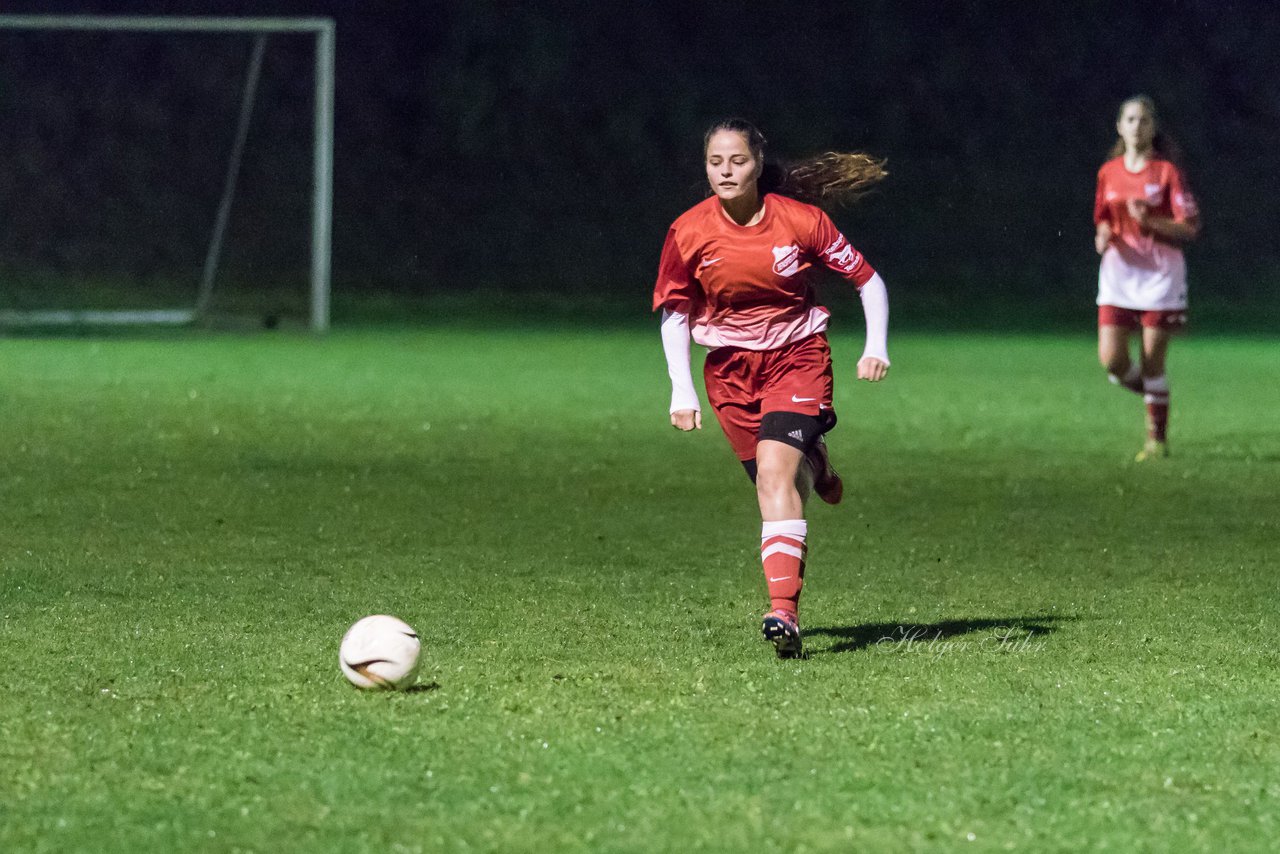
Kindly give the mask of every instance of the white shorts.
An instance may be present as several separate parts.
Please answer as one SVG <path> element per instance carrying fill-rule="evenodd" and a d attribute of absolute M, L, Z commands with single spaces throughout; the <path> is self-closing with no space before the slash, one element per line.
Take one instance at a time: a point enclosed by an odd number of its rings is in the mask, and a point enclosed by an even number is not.
<path fill-rule="evenodd" d="M 1181 249 L 1167 244 L 1153 241 L 1149 253 L 1140 253 L 1126 244 L 1111 243 L 1102 256 L 1099 272 L 1098 305 L 1108 305 L 1144 311 L 1165 311 L 1187 308 L 1187 287 L 1185 258 Z"/>

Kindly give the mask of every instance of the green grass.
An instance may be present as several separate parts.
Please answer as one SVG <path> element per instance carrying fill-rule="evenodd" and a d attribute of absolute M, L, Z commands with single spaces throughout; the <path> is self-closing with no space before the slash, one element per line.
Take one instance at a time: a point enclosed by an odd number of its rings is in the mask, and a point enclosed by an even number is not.
<path fill-rule="evenodd" d="M 856 341 L 836 337 L 839 426 L 830 443 L 848 484 L 844 505 L 811 507 L 811 561 L 803 612 L 810 658 L 780 663 L 757 635 L 764 602 L 753 494 L 715 426 L 688 437 L 666 427 L 666 372 L 652 331 L 421 330 L 342 332 L 323 340 L 280 334 L 0 340 L 0 851 L 938 851 L 1269 851 L 1280 830 L 1277 598 L 1280 360 L 1274 340 L 1189 338 L 1172 351 L 1174 458 L 1155 466 L 1131 463 L 1142 437 L 1140 401 L 1104 382 L 1088 337 L 896 336 L 892 377 L 879 387 L 851 382 Z M 355 618 L 390 611 L 414 624 L 424 639 L 422 690 L 397 694 L 358 693 L 339 676 L 336 642 Z"/>

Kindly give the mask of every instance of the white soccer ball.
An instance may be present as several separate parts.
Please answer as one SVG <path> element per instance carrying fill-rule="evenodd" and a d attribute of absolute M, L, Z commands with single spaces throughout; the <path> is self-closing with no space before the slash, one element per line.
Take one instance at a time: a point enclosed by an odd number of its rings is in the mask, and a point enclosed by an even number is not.
<path fill-rule="evenodd" d="M 342 673 L 354 685 L 363 689 L 401 689 L 410 686 L 416 680 L 420 641 L 414 629 L 396 617 L 385 615 L 371 615 L 360 619 L 348 629 L 341 641 L 339 659 Z"/>

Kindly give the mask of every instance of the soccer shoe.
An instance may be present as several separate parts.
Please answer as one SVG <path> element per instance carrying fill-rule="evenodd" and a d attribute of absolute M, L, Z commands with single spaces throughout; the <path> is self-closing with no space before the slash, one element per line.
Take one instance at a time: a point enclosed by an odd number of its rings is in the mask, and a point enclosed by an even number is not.
<path fill-rule="evenodd" d="M 782 659 L 802 658 L 802 641 L 799 627 L 795 619 L 789 613 L 779 610 L 772 610 L 763 617 L 762 630 L 764 639 L 774 644 L 777 657 Z"/>
<path fill-rule="evenodd" d="M 828 450 L 822 437 L 820 435 L 807 453 L 806 457 L 814 473 L 813 490 L 824 502 L 833 505 L 840 503 L 843 495 L 843 483 L 841 478 L 831 465 Z"/>
<path fill-rule="evenodd" d="M 1135 462 L 1141 462 L 1158 459 L 1167 458 L 1169 455 L 1168 443 L 1153 439 L 1148 439 L 1145 444 L 1142 450 L 1137 453 L 1135 457 Z"/>

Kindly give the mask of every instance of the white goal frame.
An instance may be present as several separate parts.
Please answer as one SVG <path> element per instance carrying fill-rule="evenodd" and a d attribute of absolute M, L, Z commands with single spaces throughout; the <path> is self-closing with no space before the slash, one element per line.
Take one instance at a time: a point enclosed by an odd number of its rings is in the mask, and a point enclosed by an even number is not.
<path fill-rule="evenodd" d="M 0 14 L 0 30 L 51 30 L 210 33 L 252 33 L 262 39 L 271 34 L 315 34 L 315 67 L 310 279 L 310 328 L 317 333 L 328 330 L 330 322 L 334 109 L 335 25 L 333 19 L 320 17 L 223 17 Z M 76 323 L 189 323 L 199 318 L 203 304 L 189 311 L 125 312 L 89 311 L 4 313 L 6 320 L 39 324 Z M 246 83 L 245 104 L 242 108 L 241 125 L 207 262 L 201 296 L 211 283 L 232 191 L 252 93 L 250 85 Z M 256 85 L 256 69 L 249 75 Z M 254 53 L 260 63 L 260 49 Z"/>

